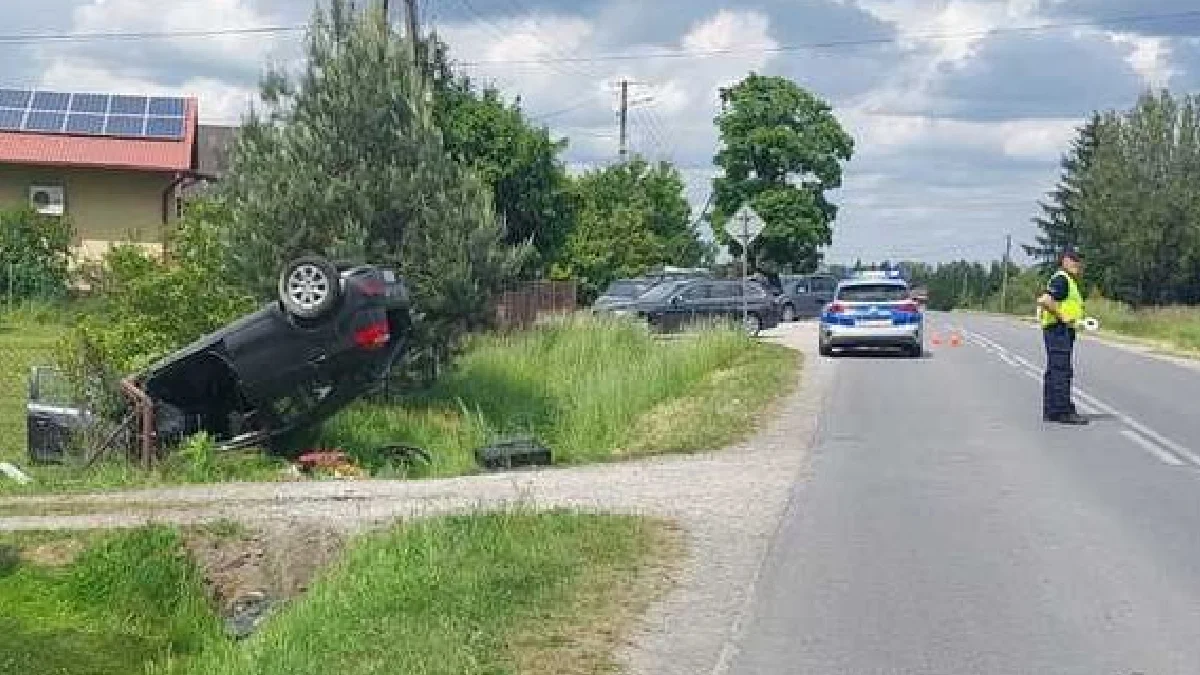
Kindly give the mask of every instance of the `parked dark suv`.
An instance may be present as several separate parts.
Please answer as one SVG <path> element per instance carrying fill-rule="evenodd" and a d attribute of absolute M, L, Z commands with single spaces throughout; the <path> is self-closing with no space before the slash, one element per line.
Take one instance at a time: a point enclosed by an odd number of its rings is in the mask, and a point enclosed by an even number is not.
<path fill-rule="evenodd" d="M 153 415 L 131 415 L 134 432 L 158 447 L 204 430 L 225 448 L 267 444 L 295 431 L 318 423 L 381 382 L 406 345 L 410 327 L 409 298 L 405 284 L 394 269 L 369 264 L 341 269 L 321 257 L 310 256 L 291 261 L 280 273 L 277 300 L 171 354 L 144 371 L 127 377 L 122 386 L 134 410 L 151 408 Z M 30 451 L 44 461 L 55 453 L 32 436 L 35 429 L 62 435 L 79 424 L 80 412 L 61 406 L 49 408 L 34 399 L 39 387 L 31 386 L 30 415 Z M 46 418 L 47 410 L 57 410 L 63 417 L 59 422 Z"/>
<path fill-rule="evenodd" d="M 778 309 L 773 297 L 759 283 L 748 281 L 707 279 L 691 279 L 662 283 L 648 291 L 623 311 L 643 318 L 654 328 L 666 331 L 677 330 L 688 324 L 722 319 L 743 322 L 743 304 L 747 311 L 744 321 L 745 329 L 752 334 L 777 326 L 779 322 Z"/>
<path fill-rule="evenodd" d="M 788 322 L 798 319 L 818 317 L 825 305 L 832 301 L 838 281 L 834 276 L 823 274 L 810 274 L 812 275 L 786 276 L 781 278 L 782 293 L 781 302 L 781 321 Z"/>

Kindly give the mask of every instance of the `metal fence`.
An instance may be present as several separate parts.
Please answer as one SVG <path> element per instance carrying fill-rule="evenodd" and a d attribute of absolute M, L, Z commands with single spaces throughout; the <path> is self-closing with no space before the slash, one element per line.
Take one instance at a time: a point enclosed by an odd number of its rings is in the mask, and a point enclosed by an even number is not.
<path fill-rule="evenodd" d="M 516 284 L 504 290 L 499 297 L 495 312 L 496 325 L 502 329 L 520 329 L 530 327 L 546 317 L 568 314 L 575 311 L 578 305 L 578 289 L 575 281 L 536 280 Z"/>
<path fill-rule="evenodd" d="M 66 294 L 66 286 L 51 279 L 42 274 L 33 273 L 19 265 L 12 263 L 0 264 L 0 310 L 12 311 L 31 303 L 36 304 L 62 299 Z"/>

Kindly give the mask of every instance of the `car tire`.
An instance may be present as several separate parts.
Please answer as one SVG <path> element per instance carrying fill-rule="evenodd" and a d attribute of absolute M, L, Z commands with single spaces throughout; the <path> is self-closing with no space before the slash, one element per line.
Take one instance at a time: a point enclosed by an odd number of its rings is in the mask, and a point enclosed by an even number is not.
<path fill-rule="evenodd" d="M 294 260 L 285 266 L 279 277 L 278 288 L 279 299 L 286 312 L 298 318 L 308 320 L 319 319 L 328 314 L 339 302 L 342 292 L 339 272 L 331 262 L 320 256 L 305 256 Z"/>
<path fill-rule="evenodd" d="M 792 304 L 789 303 L 784 305 L 781 311 L 781 323 L 789 323 L 797 320 L 796 310 Z"/>
<path fill-rule="evenodd" d="M 915 344 L 917 345 L 912 345 L 907 348 L 907 354 L 912 358 L 922 358 L 924 354 L 923 344 Z"/>
<path fill-rule="evenodd" d="M 831 346 L 823 342 L 820 341 L 818 351 L 820 356 L 833 356 L 833 350 Z"/>

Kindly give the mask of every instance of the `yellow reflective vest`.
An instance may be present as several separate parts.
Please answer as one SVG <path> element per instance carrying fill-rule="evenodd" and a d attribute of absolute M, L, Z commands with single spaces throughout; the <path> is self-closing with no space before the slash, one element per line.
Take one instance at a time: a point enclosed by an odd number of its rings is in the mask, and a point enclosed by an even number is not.
<path fill-rule="evenodd" d="M 1064 270 L 1059 270 L 1051 278 L 1062 276 L 1066 278 L 1068 289 L 1068 295 L 1064 300 L 1058 303 L 1059 313 L 1067 325 L 1073 328 L 1084 319 L 1084 302 L 1075 279 Z M 1052 313 L 1043 309 L 1041 313 L 1041 324 L 1043 328 L 1048 328 L 1058 323 L 1058 318 Z"/>

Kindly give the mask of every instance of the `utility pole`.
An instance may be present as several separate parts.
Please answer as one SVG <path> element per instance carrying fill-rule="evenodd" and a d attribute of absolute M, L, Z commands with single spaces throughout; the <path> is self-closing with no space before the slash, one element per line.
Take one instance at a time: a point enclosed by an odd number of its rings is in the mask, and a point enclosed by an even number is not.
<path fill-rule="evenodd" d="M 627 123 L 628 101 L 628 91 L 629 81 L 623 78 L 620 82 L 620 100 L 619 123 L 619 157 L 623 163 L 627 156 Z"/>
<path fill-rule="evenodd" d="M 418 42 L 419 38 L 418 31 L 418 0 L 404 0 L 405 4 L 407 31 L 410 42 L 412 60 L 415 67 L 420 67 Z M 385 15 L 387 7 L 387 0 L 385 0 Z"/>
<path fill-rule="evenodd" d="M 1006 311 L 1006 302 L 1009 267 L 1009 262 L 1011 250 L 1011 244 L 1012 238 L 1010 233 L 1006 237 L 1006 246 L 1003 264 L 1002 289 L 1000 303 L 1000 310 L 1002 313 Z"/>

